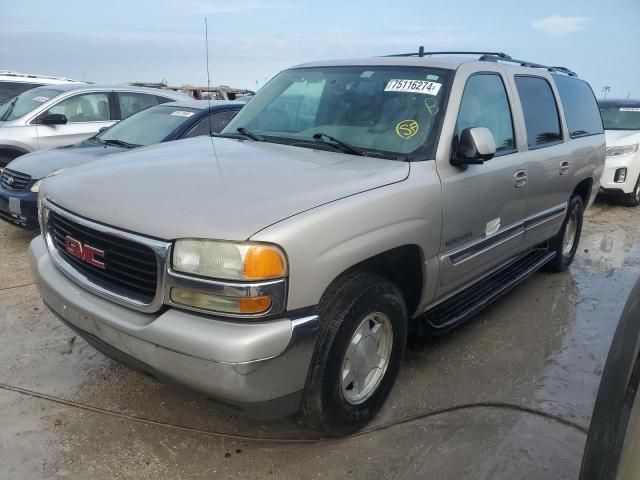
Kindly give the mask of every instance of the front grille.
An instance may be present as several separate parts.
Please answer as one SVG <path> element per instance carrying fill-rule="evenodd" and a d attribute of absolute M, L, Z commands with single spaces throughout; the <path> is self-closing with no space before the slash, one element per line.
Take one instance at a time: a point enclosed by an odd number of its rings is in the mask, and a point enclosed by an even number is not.
<path fill-rule="evenodd" d="M 5 168 L 2 173 L 0 177 L 0 183 L 4 188 L 17 191 L 25 189 L 25 188 L 31 179 L 29 175 Z"/>
<path fill-rule="evenodd" d="M 151 303 L 155 296 L 158 282 L 157 273 L 158 269 L 156 255 L 150 247 L 128 239 L 120 238 L 116 236 L 79 223 L 52 210 L 48 211 L 47 229 L 54 246 L 61 257 L 75 269 L 85 275 L 94 283 L 121 296 L 125 295 L 145 304 Z M 90 264 L 69 253 L 65 245 L 65 239 L 68 236 L 84 245 L 89 245 L 104 252 L 104 256 L 100 259 L 105 265 L 104 269 Z"/>

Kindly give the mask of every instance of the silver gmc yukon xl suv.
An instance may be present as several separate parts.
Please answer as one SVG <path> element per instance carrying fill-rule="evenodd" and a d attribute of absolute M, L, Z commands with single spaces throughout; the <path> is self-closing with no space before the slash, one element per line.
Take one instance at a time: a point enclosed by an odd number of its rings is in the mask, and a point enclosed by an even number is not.
<path fill-rule="evenodd" d="M 562 271 L 572 262 L 579 242 L 584 210 L 597 193 L 606 152 L 601 117 L 591 87 L 565 68 L 530 64 L 496 52 L 470 57 L 427 55 L 421 51 L 401 56 L 304 64 L 281 72 L 257 94 L 220 134 L 143 148 L 103 162 L 73 168 L 43 182 L 39 198 L 41 234 L 30 243 L 30 259 L 44 302 L 59 318 L 103 352 L 161 378 L 176 381 L 230 405 L 264 416 L 295 413 L 309 426 L 330 435 L 345 435 L 365 425 L 377 412 L 389 394 L 399 370 L 408 333 L 439 334 L 457 326 L 539 268 Z"/>

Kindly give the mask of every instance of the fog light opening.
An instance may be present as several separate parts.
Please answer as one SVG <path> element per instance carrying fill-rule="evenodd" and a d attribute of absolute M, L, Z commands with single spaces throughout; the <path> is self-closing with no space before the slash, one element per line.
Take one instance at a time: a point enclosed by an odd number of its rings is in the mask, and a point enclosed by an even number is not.
<path fill-rule="evenodd" d="M 627 168 L 619 168 L 615 170 L 614 181 L 616 183 L 624 183 L 626 179 L 627 173 Z"/>

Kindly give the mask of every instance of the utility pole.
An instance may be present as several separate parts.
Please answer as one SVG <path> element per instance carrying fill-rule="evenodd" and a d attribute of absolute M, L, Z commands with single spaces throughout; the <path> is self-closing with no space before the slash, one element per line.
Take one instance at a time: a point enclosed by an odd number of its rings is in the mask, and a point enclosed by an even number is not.
<path fill-rule="evenodd" d="M 603 97 L 605 100 L 607 96 L 607 93 L 611 91 L 611 87 L 607 85 L 606 85 L 602 87 L 602 91 Z"/>

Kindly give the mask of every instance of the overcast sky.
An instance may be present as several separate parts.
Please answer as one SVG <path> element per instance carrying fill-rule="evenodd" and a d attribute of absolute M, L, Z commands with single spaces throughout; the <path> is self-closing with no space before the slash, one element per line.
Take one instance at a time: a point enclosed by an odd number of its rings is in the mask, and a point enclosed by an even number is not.
<path fill-rule="evenodd" d="M 260 1 L 256 0 L 148 0 L 99 2 L 89 0 L 39 1 L 0 0 L 0 68 L 32 73 L 57 75 L 97 82 L 160 81 L 165 78 L 171 85 L 206 84 L 204 18 L 208 16 L 211 82 L 255 89 L 283 68 L 306 61 L 359 56 L 372 56 L 416 50 L 419 44 L 429 49 L 482 49 L 503 51 L 515 57 L 547 64 L 568 66 L 589 81 L 599 97 L 604 84 L 612 87 L 608 97 L 640 97 L 640 0 L 538 0 L 534 2 L 477 0 L 401 0 L 397 1 L 289 0 Z"/>

